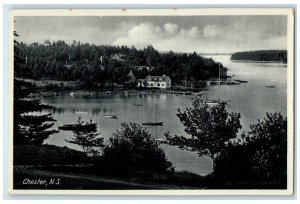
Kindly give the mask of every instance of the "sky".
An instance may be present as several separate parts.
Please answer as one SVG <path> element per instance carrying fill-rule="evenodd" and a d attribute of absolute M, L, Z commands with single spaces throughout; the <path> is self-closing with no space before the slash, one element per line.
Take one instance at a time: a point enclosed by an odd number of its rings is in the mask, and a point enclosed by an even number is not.
<path fill-rule="evenodd" d="M 225 16 L 122 16 L 100 17 L 96 16 L 88 17 L 56 17 L 52 16 L 42 17 L 19 16 L 15 18 L 15 29 L 19 35 L 18 41 L 30 44 L 34 42 L 42 43 L 46 40 L 54 41 L 63 40 L 67 43 L 72 43 L 73 40 L 98 45 L 119 45 L 134 46 L 139 49 L 141 49 L 149 45 L 160 51 L 188 52 L 207 53 L 231 53 L 241 51 L 275 49 L 287 49 L 287 16 L 230 16 Z"/>

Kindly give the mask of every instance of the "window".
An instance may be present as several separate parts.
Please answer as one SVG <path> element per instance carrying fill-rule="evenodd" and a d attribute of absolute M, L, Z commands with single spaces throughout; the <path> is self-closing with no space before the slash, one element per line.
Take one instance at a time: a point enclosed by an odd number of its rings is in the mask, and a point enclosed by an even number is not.
<path fill-rule="evenodd" d="M 153 83 L 151 83 L 150 86 L 153 86 Z"/>
<path fill-rule="evenodd" d="M 157 86 L 160 86 L 159 82 L 158 84 L 157 82 Z"/>

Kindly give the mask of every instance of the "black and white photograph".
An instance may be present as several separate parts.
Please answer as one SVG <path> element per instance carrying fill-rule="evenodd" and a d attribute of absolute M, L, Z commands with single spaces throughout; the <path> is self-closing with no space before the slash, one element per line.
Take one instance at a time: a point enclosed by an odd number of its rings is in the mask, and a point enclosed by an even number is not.
<path fill-rule="evenodd" d="M 268 194 L 293 195 L 294 87 L 294 10 L 287 8 L 267 9 L 134 9 L 70 10 L 10 10 L 10 90 L 11 99 L 10 124 L 10 194 L 70 194 L 189 195 L 214 195 Z"/>

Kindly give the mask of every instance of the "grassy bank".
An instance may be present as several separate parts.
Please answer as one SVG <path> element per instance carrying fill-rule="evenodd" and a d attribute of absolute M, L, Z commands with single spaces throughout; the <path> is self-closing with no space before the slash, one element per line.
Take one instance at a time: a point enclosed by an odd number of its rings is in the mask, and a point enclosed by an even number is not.
<path fill-rule="evenodd" d="M 34 145 L 14 145 L 14 156 L 13 154 L 14 161 L 14 165 L 45 165 L 62 164 L 66 165 L 83 164 L 89 162 L 89 158 L 82 152 L 78 151 L 65 147 L 60 147 L 53 145 L 40 145 L 42 146 Z"/>
<path fill-rule="evenodd" d="M 14 157 L 13 180 L 14 189 L 72 189 L 77 190 L 82 189 L 87 190 L 98 189 L 96 190 L 123 189 L 285 189 L 286 185 L 280 185 L 279 183 L 258 181 L 251 181 L 246 178 L 242 180 L 226 179 L 227 178 L 218 179 L 211 175 L 206 176 L 202 176 L 185 171 L 178 172 L 173 171 L 162 173 L 152 173 L 140 171 L 133 174 L 129 177 L 113 176 L 108 172 L 101 171 L 101 169 L 106 167 L 97 168 L 93 165 L 93 161 L 85 156 L 82 152 L 63 147 L 59 147 L 51 145 L 33 146 L 35 145 L 20 145 L 14 147 Z"/>
<path fill-rule="evenodd" d="M 108 189 L 176 189 L 205 189 L 207 185 L 207 179 L 198 175 L 186 172 L 179 172 L 164 176 L 157 176 L 156 178 L 152 178 L 140 176 L 132 178 L 127 178 L 115 177 L 91 174 L 87 174 L 87 170 L 91 167 L 61 166 L 34 167 L 14 166 L 14 188 L 17 189 L 84 189 L 88 190 L 95 189 L 103 190 Z M 38 179 L 47 181 L 47 185 L 41 184 L 26 184 L 28 180 L 33 181 L 40 180 Z M 51 179 L 58 180 L 59 178 L 59 184 L 48 184 Z"/>

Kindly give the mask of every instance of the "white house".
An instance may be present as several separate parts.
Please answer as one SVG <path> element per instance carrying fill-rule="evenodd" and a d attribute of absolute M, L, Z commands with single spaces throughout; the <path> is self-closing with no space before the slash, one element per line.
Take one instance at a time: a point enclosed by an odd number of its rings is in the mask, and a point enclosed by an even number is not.
<path fill-rule="evenodd" d="M 171 80 L 169 76 L 164 75 L 162 76 L 148 76 L 144 79 L 139 79 L 138 82 L 138 87 L 155 88 L 159 88 L 164 89 L 171 88 Z"/>

